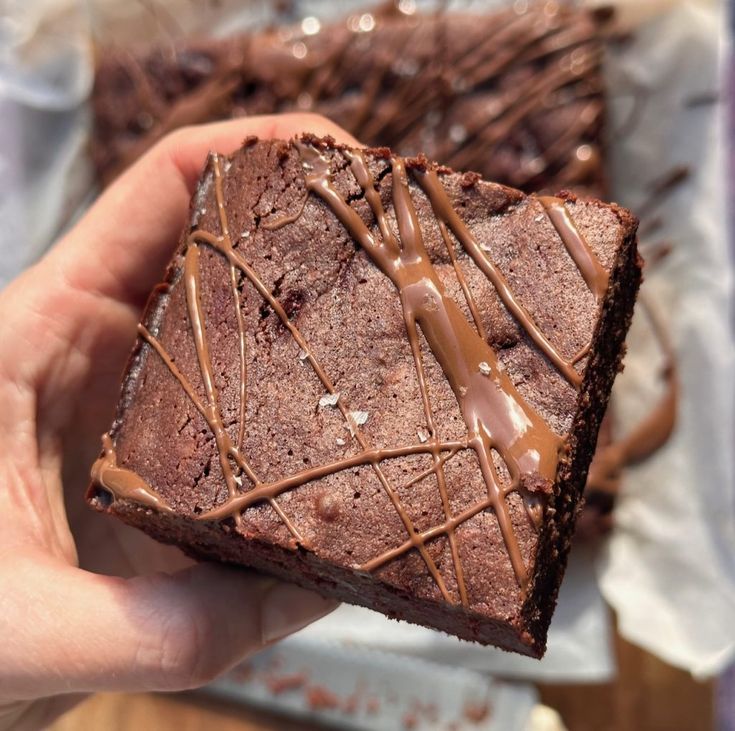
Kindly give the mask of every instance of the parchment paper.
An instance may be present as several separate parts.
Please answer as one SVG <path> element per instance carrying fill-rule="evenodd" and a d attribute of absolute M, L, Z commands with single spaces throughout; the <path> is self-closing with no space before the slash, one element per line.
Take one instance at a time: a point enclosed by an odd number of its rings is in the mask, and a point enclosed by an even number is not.
<path fill-rule="evenodd" d="M 218 681 L 211 689 L 226 696 L 293 715 L 309 717 L 340 729 L 399 731 L 414 727 L 423 731 L 443 731 L 453 723 L 458 731 L 521 731 L 527 727 L 537 694 L 531 685 L 502 682 L 465 668 L 442 665 L 411 657 L 386 653 L 372 648 L 352 646 L 299 635 L 287 639 L 248 662 L 243 671 L 236 671 Z M 268 678 L 292 678 L 301 675 L 305 685 L 275 695 L 269 687 Z M 309 703 L 309 687 L 325 688 L 333 698 L 335 707 L 318 708 Z M 487 709 L 487 715 L 480 713 L 473 719 L 467 717 L 467 708 Z M 355 708 L 346 711 L 345 706 L 352 697 Z"/>
<path fill-rule="evenodd" d="M 681 401 L 677 429 L 668 445 L 655 457 L 628 471 L 616 513 L 616 528 L 597 567 L 603 594 L 617 613 L 621 635 L 666 660 L 701 675 L 715 674 L 732 658 L 735 645 L 735 485 L 733 462 L 735 447 L 733 370 L 735 355 L 730 317 L 733 312 L 733 266 L 728 243 L 724 206 L 726 186 L 725 167 L 724 104 L 711 102 L 722 86 L 718 81 L 726 26 L 723 9 L 711 4 L 682 3 L 641 26 L 628 48 L 610 61 L 611 82 L 629 88 L 631 83 L 647 91 L 638 122 L 629 133 L 610 146 L 614 195 L 634 210 L 645 198 L 649 182 L 676 165 L 685 165 L 691 173 L 687 184 L 674 191 L 657 212 L 664 225 L 655 237 L 669 240 L 673 251 L 660 265 L 648 269 L 643 291 L 669 326 L 680 369 Z M 614 390 L 622 421 L 635 422 L 643 404 L 650 404 L 658 354 L 649 330 L 638 317 L 630 335 L 626 367 Z M 617 122 L 626 112 L 613 103 L 613 116 Z"/>

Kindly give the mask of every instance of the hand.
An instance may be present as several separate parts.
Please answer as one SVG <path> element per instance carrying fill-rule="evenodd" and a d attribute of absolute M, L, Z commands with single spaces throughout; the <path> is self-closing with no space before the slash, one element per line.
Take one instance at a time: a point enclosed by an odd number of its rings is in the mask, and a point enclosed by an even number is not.
<path fill-rule="evenodd" d="M 0 681 L 0 728 L 36 728 L 48 723 L 90 691 L 182 690 L 204 684 L 248 655 L 330 611 L 334 604 L 302 589 L 246 571 L 210 564 L 191 565 L 174 549 L 161 546 L 119 523 L 95 514 L 82 504 L 89 468 L 99 448 L 99 436 L 111 422 L 121 371 L 135 338 L 135 326 L 150 289 L 160 279 L 186 219 L 190 196 L 210 148 L 228 154 L 248 135 L 288 138 L 304 130 L 355 142 L 327 120 L 313 115 L 285 115 L 234 121 L 180 130 L 161 141 L 105 192 L 84 217 L 42 260 L 0 292 Z M 136 575 L 136 562 L 149 568 L 147 575 Z M 173 573 L 150 573 L 151 568 L 176 569 Z M 129 549 L 131 535 L 138 547 Z"/>

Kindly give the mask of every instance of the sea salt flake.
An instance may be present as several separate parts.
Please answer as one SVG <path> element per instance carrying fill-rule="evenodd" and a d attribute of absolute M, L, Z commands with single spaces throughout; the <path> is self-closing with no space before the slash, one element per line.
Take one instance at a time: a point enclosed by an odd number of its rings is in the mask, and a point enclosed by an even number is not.
<path fill-rule="evenodd" d="M 359 410 L 357 411 L 351 411 L 350 415 L 352 419 L 357 426 L 362 426 L 367 422 L 368 418 L 368 412 Z"/>
<path fill-rule="evenodd" d="M 233 478 L 236 484 L 240 487 L 244 486 L 243 485 L 243 482 L 241 477 L 239 476 L 234 476 Z"/>
<path fill-rule="evenodd" d="M 340 437 L 336 438 L 336 442 L 338 446 L 345 446 L 346 442 L 343 438 L 338 438 Z"/>
<path fill-rule="evenodd" d="M 328 407 L 326 406 L 335 407 L 341 395 L 337 392 L 332 394 L 326 394 L 321 397 L 319 401 L 319 407 Z"/>
<path fill-rule="evenodd" d="M 479 368 L 480 372 L 484 375 L 490 375 L 491 371 L 491 369 L 488 363 L 483 361 L 479 363 Z"/>
<path fill-rule="evenodd" d="M 299 350 L 298 359 L 303 362 L 309 358 L 308 353 L 302 349 Z"/>
<path fill-rule="evenodd" d="M 419 440 L 422 444 L 428 441 L 428 434 L 423 430 L 418 430 L 417 434 Z"/>

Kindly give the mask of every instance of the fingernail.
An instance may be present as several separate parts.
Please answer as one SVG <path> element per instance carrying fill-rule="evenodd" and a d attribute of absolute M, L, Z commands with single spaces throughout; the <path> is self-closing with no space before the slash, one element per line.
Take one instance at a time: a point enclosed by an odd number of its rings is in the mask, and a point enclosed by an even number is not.
<path fill-rule="evenodd" d="M 261 608 L 262 616 L 261 626 L 263 643 L 269 643 L 278 640 L 302 628 L 330 612 L 338 606 L 338 602 L 332 599 L 326 599 L 315 593 L 287 583 L 279 583 L 267 593 Z"/>

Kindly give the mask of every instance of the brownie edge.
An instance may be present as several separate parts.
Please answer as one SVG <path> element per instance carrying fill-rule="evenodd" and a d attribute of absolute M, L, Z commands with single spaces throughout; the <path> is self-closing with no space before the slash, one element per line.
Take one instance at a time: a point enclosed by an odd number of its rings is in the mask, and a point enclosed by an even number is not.
<path fill-rule="evenodd" d="M 543 652 L 589 463 L 623 347 L 640 279 L 634 217 L 618 206 L 572 196 L 534 197 L 416 158 L 403 159 L 382 148 L 358 150 L 306 134 L 290 142 L 249 140 L 229 158 L 211 155 L 191 204 L 190 220 L 162 284 L 151 294 L 125 376 L 117 414 L 94 468 L 89 503 L 196 557 L 249 566 L 333 597 L 469 639 L 537 657 Z"/>

